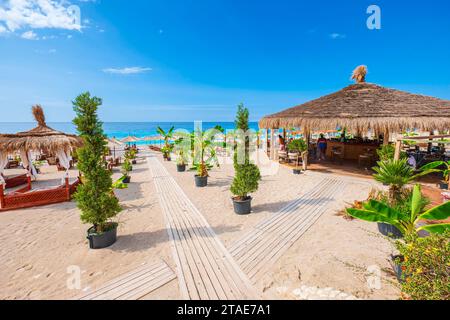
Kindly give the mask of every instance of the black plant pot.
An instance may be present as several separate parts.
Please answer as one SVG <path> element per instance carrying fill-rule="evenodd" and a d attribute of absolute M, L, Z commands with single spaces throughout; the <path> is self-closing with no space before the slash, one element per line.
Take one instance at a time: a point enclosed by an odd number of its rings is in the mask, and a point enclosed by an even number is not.
<path fill-rule="evenodd" d="M 137 164 L 137 160 L 133 159 L 135 160 L 132 160 L 132 164 L 134 165 Z"/>
<path fill-rule="evenodd" d="M 95 229 L 96 228 L 92 227 L 88 230 L 88 234 L 87 238 L 89 241 L 89 245 L 91 249 L 101 249 L 106 248 L 112 245 L 116 242 L 117 238 L 117 226 L 115 223 L 114 227 L 107 231 L 103 233 L 99 234 L 95 233 Z"/>
<path fill-rule="evenodd" d="M 208 179 L 207 175 L 206 177 L 201 177 L 197 175 L 195 175 L 195 183 L 196 187 L 206 187 L 207 185 Z"/>
<path fill-rule="evenodd" d="M 131 182 L 131 176 L 126 176 L 123 180 L 122 182 L 128 184 Z"/>
<path fill-rule="evenodd" d="M 184 163 L 183 165 L 177 164 L 177 172 L 185 172 L 186 170 L 186 166 Z"/>
<path fill-rule="evenodd" d="M 448 190 L 449 184 L 447 183 L 442 182 L 439 184 L 440 188 L 440 189 L 444 190 Z"/>
<path fill-rule="evenodd" d="M 298 175 L 300 175 L 302 173 L 301 169 L 293 169 L 293 174 Z"/>
<path fill-rule="evenodd" d="M 232 199 L 235 213 L 239 215 L 246 215 L 251 213 L 251 204 L 252 198 L 250 197 L 246 198 L 248 199 L 242 200 L 238 200 L 234 198 Z"/>
<path fill-rule="evenodd" d="M 385 236 L 387 236 L 394 239 L 398 239 L 403 238 L 403 235 L 396 227 L 389 224 L 383 223 L 378 223 L 378 228 L 381 234 L 382 234 Z"/>

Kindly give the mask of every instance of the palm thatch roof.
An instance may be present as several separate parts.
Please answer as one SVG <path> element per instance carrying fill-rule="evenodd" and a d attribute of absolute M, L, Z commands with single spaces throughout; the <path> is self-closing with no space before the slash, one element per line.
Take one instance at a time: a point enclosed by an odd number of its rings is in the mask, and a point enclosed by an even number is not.
<path fill-rule="evenodd" d="M 39 125 L 30 131 L 15 133 L 17 134 L 0 134 L 0 151 L 7 152 L 14 152 L 20 150 L 31 150 L 38 151 L 45 150 L 52 153 L 62 149 L 66 151 L 70 151 L 82 145 L 82 139 L 77 136 L 57 131 L 47 126 L 44 113 L 42 108 L 40 105 L 32 106 L 32 112 L 34 117 L 38 124 Z"/>
<path fill-rule="evenodd" d="M 333 130 L 339 127 L 344 127 L 351 131 L 360 132 L 370 129 L 380 133 L 391 132 L 401 132 L 408 129 L 419 129 L 425 131 L 437 130 L 445 131 L 450 129 L 450 101 L 387 88 L 374 84 L 364 82 L 367 71 L 366 67 L 362 66 L 355 70 L 352 77 L 358 82 L 339 91 L 275 114 L 264 117 L 258 125 L 262 128 L 270 129 L 299 127 L 314 130 Z"/>

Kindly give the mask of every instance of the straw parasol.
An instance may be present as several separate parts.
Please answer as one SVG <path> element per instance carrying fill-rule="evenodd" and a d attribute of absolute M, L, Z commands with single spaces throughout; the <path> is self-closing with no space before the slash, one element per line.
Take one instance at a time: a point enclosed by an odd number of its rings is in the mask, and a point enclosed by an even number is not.
<path fill-rule="evenodd" d="M 82 139 L 77 136 L 57 131 L 47 126 L 44 113 L 42 108 L 40 105 L 32 106 L 32 112 L 34 117 L 38 124 L 37 127 L 29 131 L 16 133 L 17 134 L 0 134 L 0 151 L 6 153 L 10 153 L 21 150 L 32 151 L 37 151 L 46 150 L 52 153 L 55 153 L 60 150 L 64 150 L 65 152 L 69 152 L 82 145 Z"/>
<path fill-rule="evenodd" d="M 373 130 L 380 133 L 399 132 L 409 129 L 419 129 L 425 131 L 439 130 L 444 131 L 450 129 L 450 101 L 387 88 L 374 84 L 365 82 L 367 71 L 366 66 L 360 66 L 353 73 L 352 79 L 355 79 L 357 83 L 349 86 L 337 92 L 306 103 L 263 118 L 258 125 L 262 128 L 269 129 L 296 127 L 305 128 L 309 130 L 334 130 L 338 127 L 345 127 L 348 131 L 359 132 L 363 130 Z"/>
<path fill-rule="evenodd" d="M 130 143 L 139 141 L 139 139 L 137 137 L 133 136 L 129 136 L 121 140 L 122 143 Z"/>

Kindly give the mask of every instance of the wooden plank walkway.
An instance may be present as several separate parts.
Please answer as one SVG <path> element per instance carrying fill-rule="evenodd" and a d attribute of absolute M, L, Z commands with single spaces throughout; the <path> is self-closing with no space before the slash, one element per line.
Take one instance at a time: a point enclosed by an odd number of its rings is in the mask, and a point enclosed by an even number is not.
<path fill-rule="evenodd" d="M 276 213 L 259 223 L 246 235 L 231 246 L 229 250 L 232 255 L 253 283 L 256 283 L 273 264 L 306 232 L 320 217 L 335 200 L 335 196 L 345 187 L 346 182 L 338 179 L 328 178 L 322 178 L 314 188 Z"/>
<path fill-rule="evenodd" d="M 150 155 L 147 160 L 158 194 L 160 203 L 165 216 L 167 230 L 172 243 L 173 255 L 177 265 L 177 274 L 183 298 L 197 300 L 226 300 L 255 299 L 259 298 L 246 275 L 241 270 L 202 215 L 189 199 L 160 162 L 155 156 Z"/>
<path fill-rule="evenodd" d="M 81 297 L 77 300 L 137 300 L 144 297 L 155 290 L 163 286 L 176 278 L 175 274 L 169 266 L 165 262 L 161 261 L 154 264 L 146 264 L 109 282 L 100 288 Z"/>

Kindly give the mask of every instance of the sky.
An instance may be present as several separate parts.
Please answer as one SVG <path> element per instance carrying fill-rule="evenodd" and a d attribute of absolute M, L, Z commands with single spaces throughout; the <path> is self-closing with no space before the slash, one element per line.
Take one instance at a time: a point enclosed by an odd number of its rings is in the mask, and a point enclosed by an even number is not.
<path fill-rule="evenodd" d="M 238 103 L 243 102 L 250 110 L 251 120 L 257 120 L 264 116 L 338 90 L 351 84 L 350 74 L 357 65 L 368 65 L 367 81 L 385 86 L 450 100 L 450 1 L 374 0 L 316 1 L 286 0 L 268 1 L 254 0 L 70 0 L 0 0 L 0 122 L 32 122 L 30 110 L 33 104 L 42 104 L 49 122 L 69 122 L 74 116 L 71 101 L 84 90 L 103 99 L 100 115 L 104 122 L 209 121 L 233 121 Z M 381 29 L 368 29 L 369 5 L 377 5 L 380 9 Z"/>

